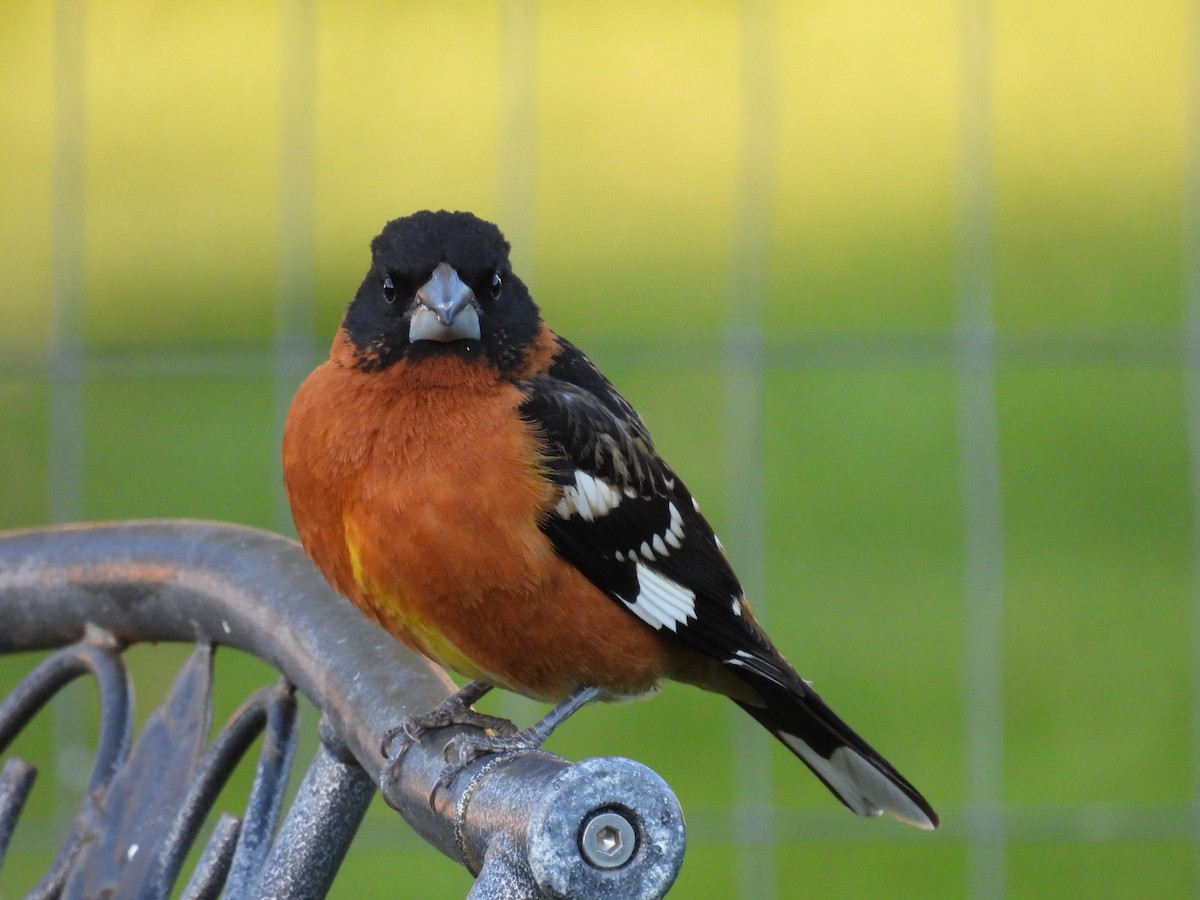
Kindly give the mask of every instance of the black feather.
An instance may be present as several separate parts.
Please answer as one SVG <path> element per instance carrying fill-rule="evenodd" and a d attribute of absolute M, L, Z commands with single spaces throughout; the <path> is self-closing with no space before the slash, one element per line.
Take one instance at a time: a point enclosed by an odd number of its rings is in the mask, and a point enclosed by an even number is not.
<path fill-rule="evenodd" d="M 572 484 L 577 469 L 629 493 L 614 509 L 589 521 L 581 516 L 548 516 L 541 526 L 558 552 L 610 597 L 628 605 L 638 597 L 637 564 L 641 564 L 695 593 L 696 616 L 674 630 L 675 638 L 707 657 L 723 662 L 740 650 L 750 656 L 761 670 L 786 679 L 788 668 L 749 614 L 735 614 L 735 601 L 743 605 L 741 585 L 718 545 L 710 525 L 698 511 L 686 486 L 658 455 L 642 419 L 581 351 L 560 337 L 560 348 L 549 374 L 536 376 L 522 383 L 526 398 L 519 412 L 543 434 L 547 464 L 561 485 Z M 630 555 L 669 529 L 672 506 L 682 522 L 682 545 L 652 559 Z"/>
<path fill-rule="evenodd" d="M 342 326 L 357 352 L 358 366 L 366 370 L 384 369 L 401 360 L 450 355 L 481 359 L 508 377 L 523 364 L 527 350 L 538 340 L 542 325 L 539 313 L 524 284 L 511 271 L 508 242 L 496 226 L 465 212 L 423 211 L 389 222 L 371 244 L 372 265 L 348 307 Z M 479 305 L 480 339 L 444 343 L 425 341 L 410 343 L 408 336 L 413 297 L 442 261 L 450 264 L 463 282 L 470 287 Z M 492 283 L 495 276 L 500 275 L 501 287 L 497 295 Z M 391 295 L 384 290 L 385 279 L 391 279 Z"/>
<path fill-rule="evenodd" d="M 757 686 L 763 700 L 763 706 L 735 700 L 740 706 L 807 765 L 810 769 L 846 807 L 861 815 L 876 815 L 885 811 L 921 828 L 936 828 L 939 824 L 939 816 L 915 787 L 823 702 L 820 696 L 806 685 L 790 688 L 759 680 Z M 819 758 L 827 762 L 836 758 L 835 754 L 848 748 L 858 754 L 885 781 L 909 803 L 890 795 L 891 791 L 872 786 L 837 784 L 801 752 L 789 737 L 799 740 Z M 831 762 L 828 768 L 836 768 Z"/>
<path fill-rule="evenodd" d="M 849 809 L 866 816 L 886 811 L 921 828 L 937 827 L 937 815 L 914 787 L 830 709 L 781 656 L 749 612 L 736 577 L 685 485 L 658 455 L 642 419 L 581 351 L 561 338 L 559 351 L 548 373 L 519 383 L 526 396 L 519 411 L 542 435 L 546 468 L 558 483 L 569 489 L 580 471 L 620 492 L 619 503 L 596 516 L 548 514 L 541 527 L 560 554 L 612 599 L 631 609 L 640 591 L 638 567 L 642 565 L 694 593 L 694 617 L 659 625 L 662 635 L 724 665 L 758 701 L 735 701 L 799 757 Z M 669 529 L 673 511 L 680 521 L 683 538 L 666 552 L 645 556 L 638 548 Z"/>

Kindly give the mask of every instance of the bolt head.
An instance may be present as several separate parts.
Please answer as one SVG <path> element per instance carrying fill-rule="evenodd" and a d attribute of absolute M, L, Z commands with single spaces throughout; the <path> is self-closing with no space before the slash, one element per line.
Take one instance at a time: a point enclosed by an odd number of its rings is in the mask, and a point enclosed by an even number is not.
<path fill-rule="evenodd" d="M 622 837 L 619 830 L 610 826 L 605 826 L 598 830 L 596 837 L 597 850 L 607 855 L 612 856 L 621 851 L 622 841 Z"/>
<path fill-rule="evenodd" d="M 584 858 L 597 867 L 606 869 L 615 868 L 625 864 L 632 856 L 636 848 L 636 831 L 632 822 L 622 814 L 610 810 L 593 815 L 586 823 L 581 838 L 581 848 Z"/>

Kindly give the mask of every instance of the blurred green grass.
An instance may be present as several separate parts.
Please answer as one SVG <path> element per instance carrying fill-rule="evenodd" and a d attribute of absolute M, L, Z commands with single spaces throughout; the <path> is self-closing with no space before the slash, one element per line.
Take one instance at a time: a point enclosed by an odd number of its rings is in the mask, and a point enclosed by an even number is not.
<path fill-rule="evenodd" d="M 738 467 L 764 467 L 767 595 L 756 602 L 797 667 L 948 814 L 945 834 L 919 842 L 886 823 L 849 823 L 828 834 L 804 823 L 839 814 L 824 790 L 779 747 L 769 757 L 782 827 L 772 853 L 781 896 L 955 896 L 967 884 L 963 536 L 956 373 L 947 347 L 957 318 L 963 52 L 958 6 L 937 1 L 779 4 L 768 32 L 772 90 L 748 101 L 741 86 L 745 24 L 734 3 L 539 5 L 532 57 L 514 57 L 509 4 L 315 3 L 311 185 L 284 184 L 283 107 L 296 99 L 280 75 L 291 35 L 274 5 L 134 2 L 86 8 L 83 223 L 82 354 L 120 364 L 146 352 L 182 361 L 216 350 L 262 354 L 262 367 L 155 377 L 100 367 L 84 388 L 83 510 L 88 519 L 152 516 L 212 517 L 279 529 L 275 388 L 269 363 L 282 238 L 277 216 L 289 190 L 312 192 L 317 344 L 325 346 L 366 265 L 368 241 L 387 219 L 423 207 L 469 208 L 531 239 L 513 250 L 551 324 L 583 345 L 643 413 L 660 445 L 722 532 Z M 1168 819 L 1192 800 L 1193 559 L 1183 360 L 1164 358 L 1001 358 L 997 387 L 1005 539 L 1003 798 L 1013 812 L 1097 805 L 1122 823 L 1158 809 Z M 1172 348 L 1183 318 L 1183 206 L 1191 13 L 1182 2 L 1055 3 L 990 3 L 994 311 L 1001 338 L 1120 341 L 1158 335 Z M 52 260 L 55 38 L 51 3 L 0 3 L 0 472 L 0 528 L 47 522 Z M 654 701 L 586 711 L 553 741 L 569 757 L 624 753 L 651 764 L 675 787 L 694 826 L 679 897 L 735 895 L 733 714 L 720 699 L 670 686 Z M 764 377 L 764 459 L 728 459 L 717 339 L 747 274 L 734 270 L 746 123 L 774 135 L 767 272 L 758 325 L 788 355 Z M 1094 838 L 1015 841 L 1009 848 L 1009 891 L 1017 897 L 1195 894 L 1195 847 L 1180 839 L 1101 834 Z M 388 896 L 400 877 L 420 897 L 462 897 L 470 883 L 462 869 L 423 848 L 386 809 L 374 809 L 334 896 Z M 845 336 L 863 343 L 920 338 L 936 349 L 912 359 L 835 350 Z M 26 840 L 0 880 L 6 897 L 45 862 Z M 138 659 L 142 715 L 172 669 L 147 653 Z M 227 705 L 266 673 L 231 659 Z M 48 758 L 51 730 L 41 723 L 22 748 Z M 514 159 L 535 173 L 531 194 L 515 195 Z M 533 121 L 504 86 L 532 84 Z M 19 661 L 0 661 L 0 688 L 15 680 Z"/>

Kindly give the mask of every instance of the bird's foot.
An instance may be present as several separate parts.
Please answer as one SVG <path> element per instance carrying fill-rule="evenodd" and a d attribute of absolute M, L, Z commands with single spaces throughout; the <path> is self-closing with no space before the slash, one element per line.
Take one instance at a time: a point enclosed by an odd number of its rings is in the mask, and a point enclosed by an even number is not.
<path fill-rule="evenodd" d="M 491 755 L 505 755 L 539 749 L 557 727 L 578 709 L 601 694 L 601 689 L 589 686 L 577 689 L 542 719 L 524 730 L 497 733 L 492 735 L 457 734 L 445 745 L 444 754 L 447 764 L 440 774 L 434 793 L 440 788 L 447 788 L 459 772 L 481 757 Z"/>
<path fill-rule="evenodd" d="M 517 731 L 516 726 L 507 719 L 478 712 L 470 706 L 488 692 L 491 687 L 480 682 L 472 682 L 457 693 L 448 697 L 437 706 L 425 713 L 406 717 L 396 726 L 384 733 L 381 743 L 381 753 L 385 758 L 398 761 L 410 747 L 419 741 L 427 732 L 455 725 L 465 725 L 492 731 L 501 736 L 513 736 Z"/>
<path fill-rule="evenodd" d="M 524 730 L 492 735 L 478 735 L 470 733 L 457 733 L 444 747 L 444 756 L 447 762 L 438 779 L 435 790 L 448 788 L 456 776 L 471 763 L 484 756 L 505 755 L 539 749 L 548 735 L 542 734 L 535 726 Z"/>

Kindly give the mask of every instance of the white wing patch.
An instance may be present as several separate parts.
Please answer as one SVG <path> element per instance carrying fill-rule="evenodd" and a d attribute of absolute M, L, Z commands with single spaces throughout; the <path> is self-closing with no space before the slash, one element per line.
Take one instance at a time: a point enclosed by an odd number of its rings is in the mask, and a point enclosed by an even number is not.
<path fill-rule="evenodd" d="M 561 518 L 567 519 L 576 514 L 586 521 L 592 521 L 612 511 L 629 495 L 628 491 L 623 492 L 607 482 L 596 478 L 581 470 L 575 470 L 574 485 L 564 487 L 562 497 L 556 506 L 555 511 Z"/>
<path fill-rule="evenodd" d="M 638 546 L 625 551 L 615 551 L 614 556 L 617 561 L 639 562 L 639 555 L 642 561 L 652 562 L 669 555 L 673 550 L 682 548 L 684 532 L 682 517 L 673 503 L 667 502 L 670 520 L 666 530 L 660 535 L 655 535 Z M 569 487 L 564 490 L 564 496 L 557 508 L 558 514 L 568 517 L 575 508 L 576 499 L 581 493 Z M 615 500 L 603 512 L 611 511 L 622 499 L 614 490 Z M 638 496 L 631 495 L 627 489 L 624 496 Z M 608 487 L 603 481 L 598 484 Z M 592 520 L 588 516 L 584 515 L 584 519 Z"/>
<path fill-rule="evenodd" d="M 668 506 L 670 521 L 667 530 L 664 535 L 665 540 L 673 547 L 677 549 L 681 547 L 681 543 L 684 536 L 683 522 L 682 517 L 674 503 L 669 503 Z"/>
<path fill-rule="evenodd" d="M 657 630 L 665 627 L 673 632 L 682 624 L 695 617 L 696 593 L 638 562 L 636 566 L 639 589 L 638 597 L 632 602 L 622 599 L 633 613 Z"/>

